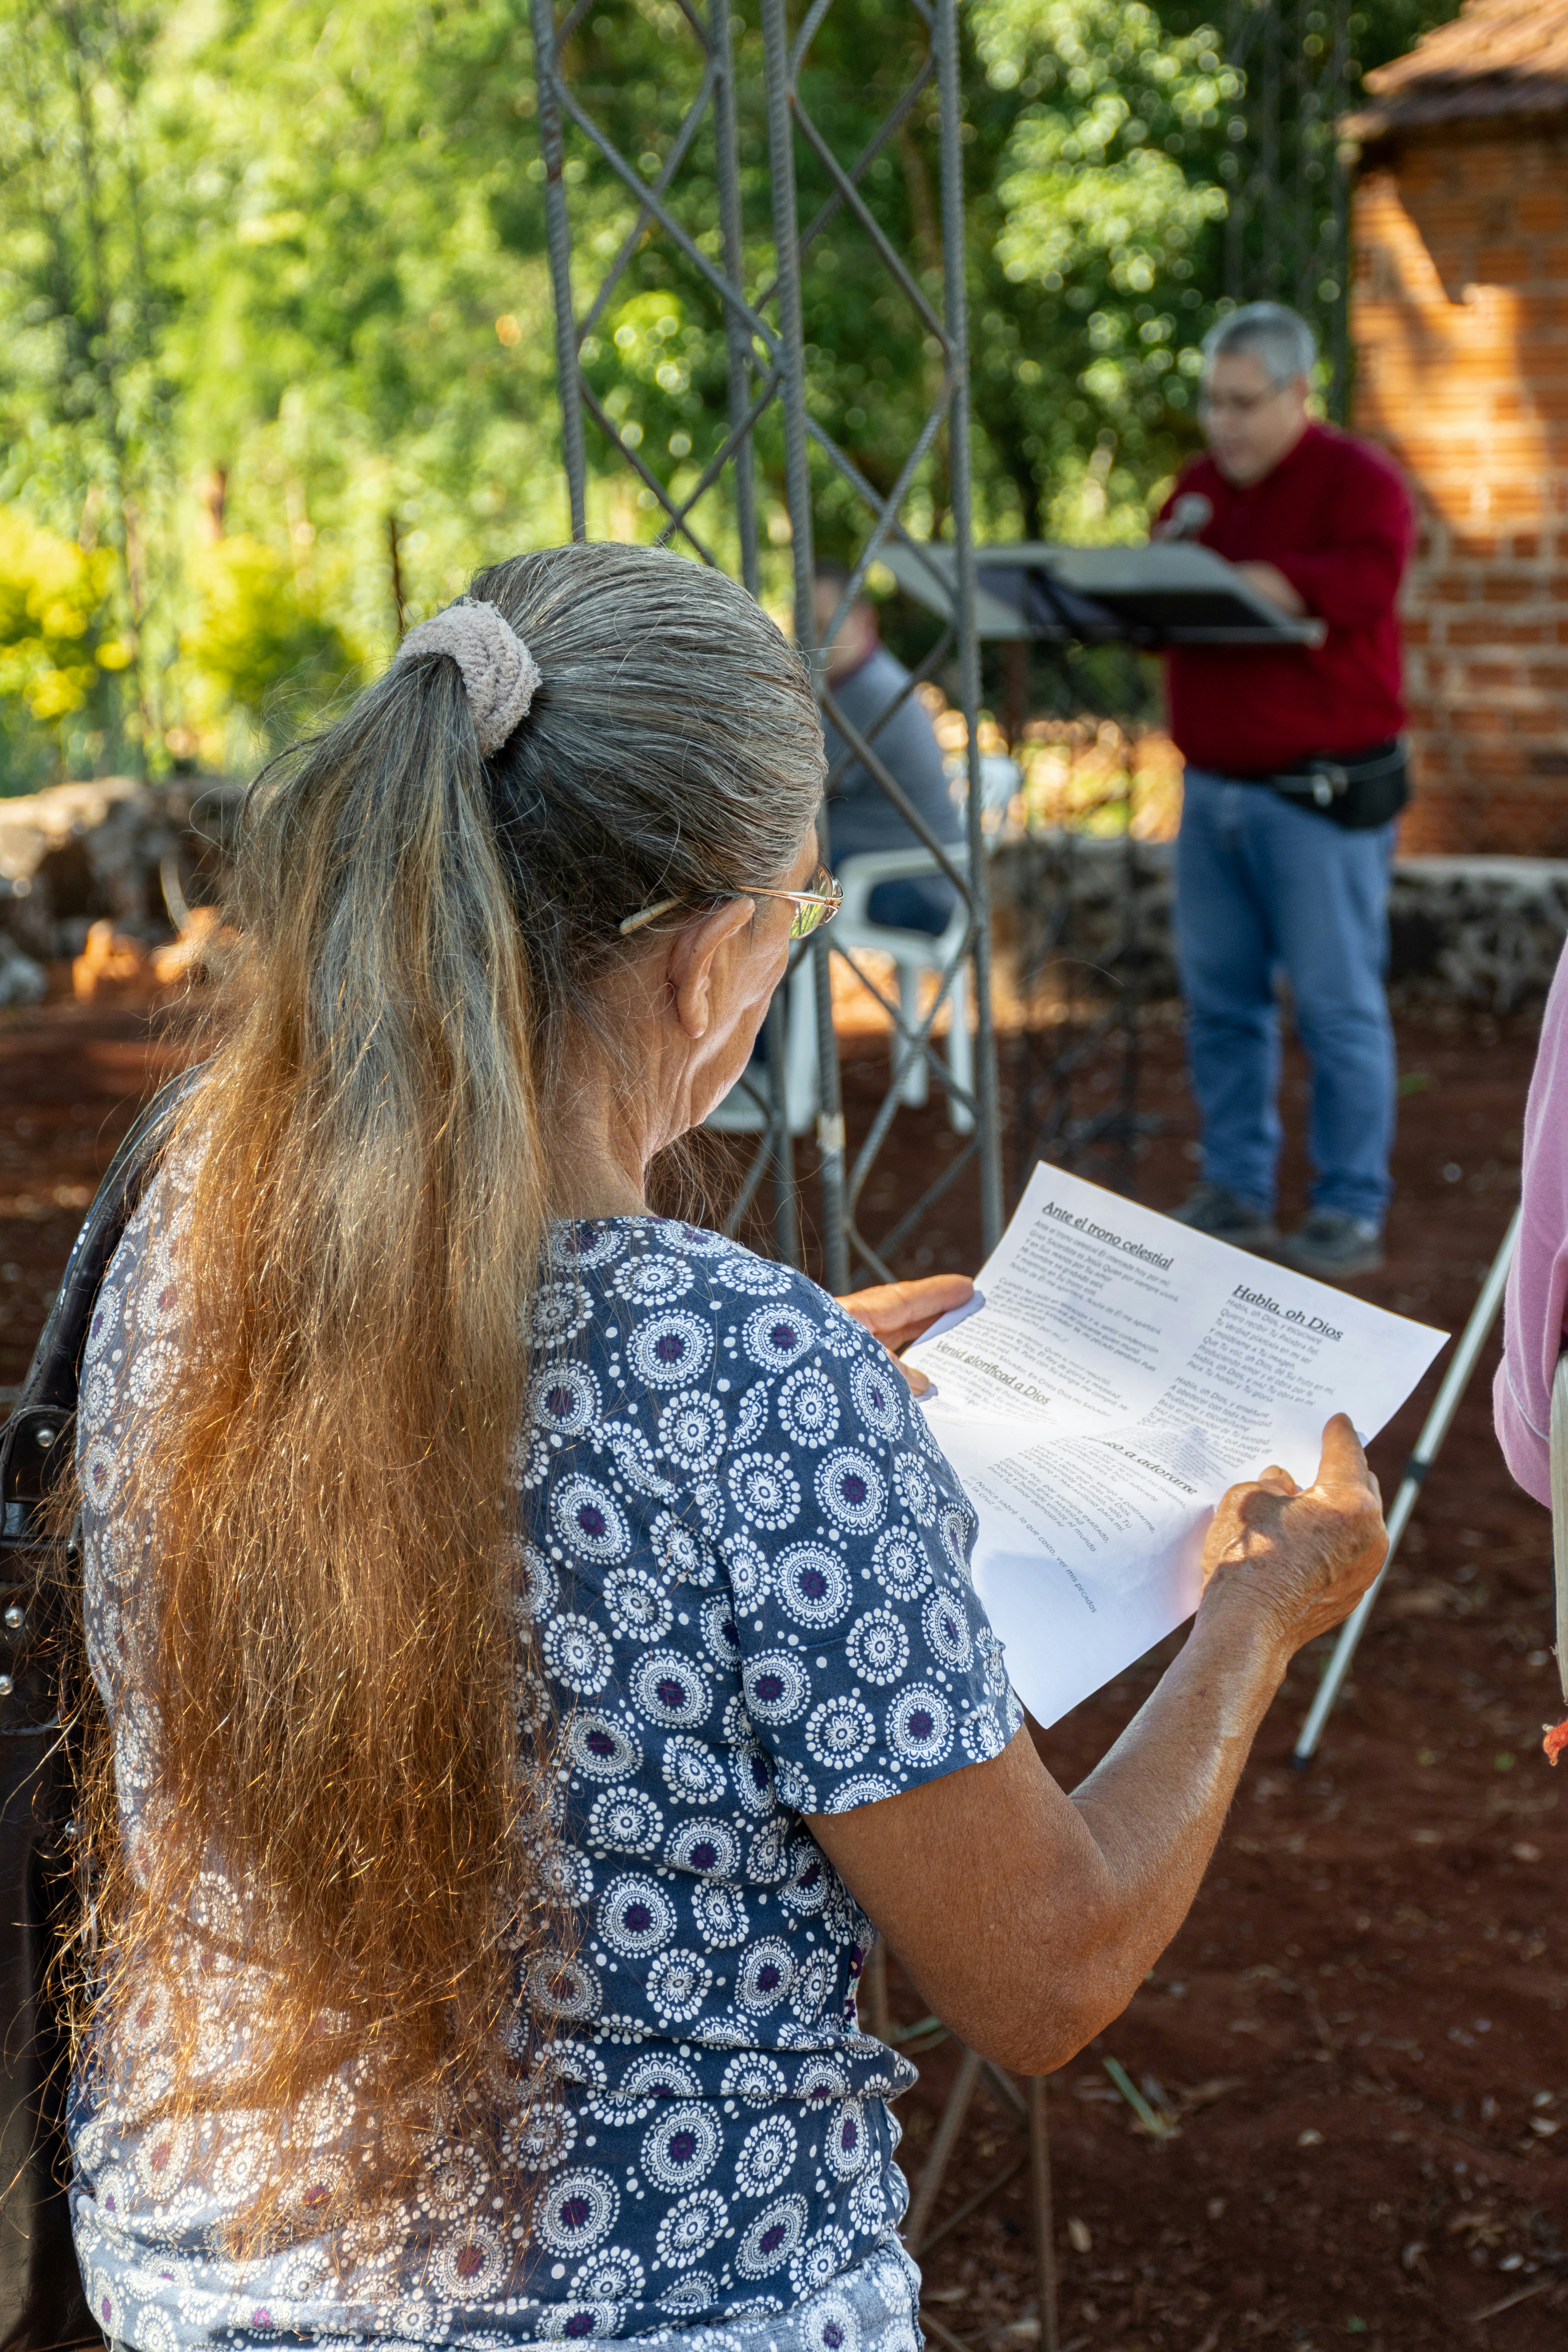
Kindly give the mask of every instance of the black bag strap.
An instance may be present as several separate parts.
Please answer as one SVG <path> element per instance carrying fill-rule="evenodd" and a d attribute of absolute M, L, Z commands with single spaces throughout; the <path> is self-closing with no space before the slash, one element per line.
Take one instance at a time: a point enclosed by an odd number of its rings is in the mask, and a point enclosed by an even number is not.
<path fill-rule="evenodd" d="M 0 2347 L 6 2352 L 45 2352 L 103 2341 L 85 2300 L 73 2246 L 64 2117 L 64 2076 L 68 2057 L 51 1973 L 76 1864 L 70 1809 L 72 1779 L 59 1713 L 59 1667 L 48 1654 L 59 1618 L 51 1557 L 70 1545 L 48 1535 L 44 1507 L 54 1477 L 70 1464 L 80 1366 L 98 1290 L 167 1141 L 171 1113 L 201 1074 L 200 1066 L 163 1087 L 137 1119 L 110 1164 L 74 1246 L 16 1408 L 0 1433 Z"/>
<path fill-rule="evenodd" d="M 1292 803 L 1309 804 L 1325 812 L 1333 812 L 1336 804 L 1367 788 L 1403 778 L 1409 753 L 1407 739 L 1401 737 L 1362 755 L 1311 755 L 1292 770 L 1277 772 L 1264 780 L 1278 795 Z"/>
<path fill-rule="evenodd" d="M 206 1066 L 199 1065 L 162 1087 L 136 1119 L 110 1162 L 70 1254 L 61 1283 L 40 1336 L 16 1405 L 0 1433 L 0 1580 L 12 1580 L 5 1553 L 37 1549 L 43 1541 L 42 1505 L 73 1441 L 79 1370 L 95 1298 L 116 1250 L 142 1199 L 167 1137 L 173 1112 L 198 1080 Z M 6 1727 L 0 1706 L 0 1734 Z"/>

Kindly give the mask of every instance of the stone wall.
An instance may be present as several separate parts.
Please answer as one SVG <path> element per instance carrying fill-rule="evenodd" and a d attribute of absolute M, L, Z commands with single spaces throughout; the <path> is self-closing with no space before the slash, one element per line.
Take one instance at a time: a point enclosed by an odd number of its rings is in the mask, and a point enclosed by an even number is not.
<path fill-rule="evenodd" d="M 1410 852 L 1568 854 L 1568 122 L 1548 118 L 1410 130 L 1367 151 L 1354 196 L 1351 329 L 1355 352 L 1354 425 L 1388 446 L 1417 491 L 1422 533 L 1404 599 L 1416 796 L 1403 830 Z"/>
<path fill-rule="evenodd" d="M 1443 1003 L 1498 1013 L 1530 1010 L 1543 999 L 1568 937 L 1568 860 L 1416 855 L 1396 861 L 1390 902 L 1391 982 L 1396 1003 L 1415 1007 Z M 1074 989 L 1092 991 L 1097 971 L 1117 984 L 1130 978 L 1146 1001 L 1177 993 L 1172 921 L 1173 844 L 1100 842 L 1058 833 L 1012 844 L 1000 852 L 993 868 L 993 889 L 1022 971 L 1044 969 L 1049 993 L 1054 959 L 1072 961 Z"/>
<path fill-rule="evenodd" d="M 79 955 L 93 921 L 107 918 L 120 932 L 152 947 L 174 937 L 163 890 L 165 860 L 193 904 L 215 897 L 244 787 L 204 779 L 153 788 L 113 778 L 0 803 L 0 1003 L 29 1002 L 43 992 L 45 963 Z M 1502 1012 L 1531 1006 L 1543 996 L 1568 933 L 1568 860 L 1417 855 L 1398 859 L 1390 907 L 1394 987 L 1411 1000 L 1435 999 Z M 991 882 L 1010 961 L 1024 969 L 1070 957 L 1078 988 L 1131 975 L 1145 999 L 1170 998 L 1176 988 L 1171 920 L 1173 844 L 1102 840 L 1058 830 L 1009 841 L 994 858 Z"/>
<path fill-rule="evenodd" d="M 35 1002 L 44 990 L 43 964 L 79 954 L 93 922 L 108 919 L 121 933 L 152 947 L 174 936 L 163 888 L 165 867 L 193 904 L 216 895 L 225 846 L 243 787 L 205 778 L 152 787 L 122 777 L 55 787 L 35 795 L 0 800 L 0 1003 Z"/>

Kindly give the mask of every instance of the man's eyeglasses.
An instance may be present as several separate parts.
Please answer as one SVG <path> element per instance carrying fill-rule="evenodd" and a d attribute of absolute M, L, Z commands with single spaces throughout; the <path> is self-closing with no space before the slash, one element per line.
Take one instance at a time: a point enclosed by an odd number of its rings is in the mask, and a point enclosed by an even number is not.
<path fill-rule="evenodd" d="M 1267 391 L 1252 394 L 1227 393 L 1216 394 L 1206 389 L 1200 389 L 1197 399 L 1199 413 L 1207 415 L 1228 414 L 1245 419 L 1289 388 L 1282 384 L 1269 387 Z"/>
<path fill-rule="evenodd" d="M 793 909 L 788 937 L 791 941 L 804 940 L 833 919 L 843 904 L 843 887 L 825 866 L 819 866 L 811 878 L 811 887 L 798 890 L 752 887 L 732 895 L 755 898 L 779 898 L 789 902 Z M 682 900 L 677 896 L 641 909 L 621 922 L 618 931 L 626 937 L 681 906 Z"/>

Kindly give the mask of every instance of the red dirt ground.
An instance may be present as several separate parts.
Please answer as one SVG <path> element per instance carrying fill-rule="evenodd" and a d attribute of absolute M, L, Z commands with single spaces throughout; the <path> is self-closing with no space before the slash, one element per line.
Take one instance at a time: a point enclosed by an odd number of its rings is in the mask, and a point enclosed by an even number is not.
<path fill-rule="evenodd" d="M 1050 2096 L 1063 2352 L 1234 2352 L 1263 2343 L 1310 2352 L 1349 2341 L 1373 2352 L 1559 2352 L 1568 2315 L 1568 1985 L 1562 1911 L 1568 1812 L 1538 1747 L 1543 1720 L 1561 1712 L 1551 1655 L 1549 1518 L 1512 1486 L 1489 1435 L 1492 1347 L 1432 1475 L 1317 1765 L 1300 1776 L 1286 1762 L 1319 1663 L 1303 1656 L 1262 1732 L 1214 1867 L 1187 1925 L 1121 2021 L 1051 2082 Z M 150 1075 L 179 1062 L 178 1039 L 142 1013 L 56 1003 L 0 1017 L 0 1383 L 16 1382 L 87 1200 Z M 1457 1332 L 1513 1205 L 1531 1026 L 1427 1016 L 1400 1024 L 1405 1082 L 1388 1265 L 1357 1290 Z M 1039 2339 L 1025 2173 L 931 2251 L 927 2310 L 949 2342 L 999 2352 Z M 1153 1013 L 1141 1108 L 1163 1121 L 1141 1157 L 1136 1187 L 1155 1206 L 1172 1206 L 1189 1182 L 1192 1118 L 1170 1016 Z M 1103 1752 L 1158 1677 L 1157 1654 L 1039 1739 L 1051 1768 L 1069 1785 Z M 932 2226 L 1023 2154 L 1023 2137 L 992 2095 L 979 2094 Z M 896 1152 L 868 1192 L 871 1233 L 952 1150 L 941 1110 L 900 1113 Z M 897 1271 L 979 1263 L 975 1191 L 961 1179 Z M 914 2042 L 923 2079 L 901 2107 L 908 2168 L 919 2172 L 954 2061 L 953 2046 L 927 2035 Z M 869 1042 L 845 1073 L 851 1144 L 885 1084 L 885 1050 Z M 1102 2069 L 1114 2056 L 1181 2131 L 1163 2142 L 1144 2136 Z M 1444 1359 L 1373 1454 L 1389 1494 Z M 923 2006 L 893 1969 L 892 2015 L 907 2030 Z M 1300 1156 L 1287 1170 L 1288 1211 L 1302 1203 Z M 1301 1067 L 1286 1079 L 1293 1125 L 1300 1127 Z"/>

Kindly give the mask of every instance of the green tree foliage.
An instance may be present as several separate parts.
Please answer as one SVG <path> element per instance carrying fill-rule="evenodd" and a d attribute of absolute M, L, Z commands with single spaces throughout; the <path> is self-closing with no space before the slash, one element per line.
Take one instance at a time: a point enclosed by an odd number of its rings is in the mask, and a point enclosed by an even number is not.
<path fill-rule="evenodd" d="M 339 10 L 293 0 L 162 0 L 128 15 L 121 0 L 0 0 L 0 490 L 61 535 L 113 550 L 104 625 L 123 630 L 134 654 L 131 690 L 107 724 L 65 726 L 61 749 L 68 768 L 166 757 L 194 740 L 208 760 L 252 756 L 255 716 L 274 691 L 384 659 L 404 621 L 444 601 L 488 555 L 563 533 L 548 339 L 503 328 L 547 315 L 540 246 L 508 242 L 507 197 L 532 152 L 531 56 L 521 11 L 508 0 L 453 0 L 433 10 L 378 0 Z M 39 763 L 10 724 L 11 767 L 29 782 Z M 205 551 L 216 534 L 250 549 L 216 564 Z M 246 661 L 233 642 L 241 608 L 256 622 Z"/>
<path fill-rule="evenodd" d="M 90 612 L 51 674 L 91 686 L 39 689 L 41 656 L 7 652 L 0 676 L 0 768 L 31 780 L 44 753 L 72 770 L 139 759 L 250 757 L 278 694 L 374 669 L 405 622 L 447 599 L 480 561 L 564 535 L 533 67 L 521 0 L 0 0 L 0 500 L 75 552 Z M 1218 303 L 1232 116 L 1247 103 L 1198 0 L 968 0 L 963 22 L 978 518 L 987 533 L 1127 534 L 1142 527 L 1148 496 L 1195 436 L 1189 399 L 1198 342 Z M 687 497 L 729 431 L 724 323 L 711 289 L 665 236 L 640 233 L 634 192 L 569 133 L 579 309 L 627 238 L 633 259 L 583 347 L 590 390 L 653 478 Z M 891 286 L 863 228 L 842 209 L 811 239 L 803 279 L 812 411 L 879 493 L 889 490 L 940 380 L 940 352 L 917 299 Z M 700 81 L 700 60 L 676 0 L 599 0 L 573 34 L 573 84 L 645 184 L 663 173 Z M 855 157 L 919 69 L 926 37 L 910 0 L 833 0 L 801 78 L 804 104 L 837 156 Z M 865 172 L 864 198 L 929 303 L 941 308 L 935 86 L 927 85 Z M 771 210 L 759 29 L 744 0 L 735 24 L 745 276 L 754 296 L 771 274 Z M 592 530 L 650 534 L 656 502 L 590 425 Z M 719 195 L 706 129 L 681 157 L 665 199 L 702 253 L 722 255 Z M 759 497 L 773 572 L 783 584 L 783 451 L 774 417 L 757 442 Z M 1405 47 L 1424 26 L 1421 0 L 1368 0 L 1359 34 L 1368 61 Z M 864 535 L 864 508 L 816 458 L 820 543 L 845 553 Z M 940 444 L 922 466 L 906 512 L 917 531 L 942 530 L 948 494 Z M 827 204 L 831 176 L 803 140 L 796 148 L 803 220 Z M 729 502 L 709 494 L 692 519 L 724 561 L 735 552 Z M 4 610 L 28 606 L 28 562 L 4 541 Z"/>
<path fill-rule="evenodd" d="M 1140 0 L 983 0 L 973 24 L 998 153 L 976 212 L 987 299 L 977 356 L 977 404 L 990 438 L 1009 469 L 1031 530 L 1082 537 L 1121 533 L 1142 523 L 1142 493 L 1173 460 L 1203 331 L 1212 321 L 1219 291 L 1214 227 L 1226 206 L 1218 164 L 1238 78 L 1223 65 L 1219 35 L 1207 23 L 1176 33 Z"/>
<path fill-rule="evenodd" d="M 50 720 L 92 759 L 145 733 L 148 663 L 144 635 L 163 583 L 149 563 L 148 517 L 166 477 L 170 390 L 160 348 L 169 315 L 160 297 L 156 240 L 171 229 L 165 194 L 148 188 L 143 121 L 146 62 L 159 21 L 153 10 L 76 0 L 10 0 L 0 14 L 0 497 L 25 505 L 36 520 L 78 544 L 100 596 L 86 635 L 125 647 L 124 694 L 64 694 L 47 712 L 27 690 L 33 718 Z M 10 593 L 21 593 L 26 571 L 12 577 Z"/>
<path fill-rule="evenodd" d="M 387 525 L 396 520 L 406 614 L 442 601 L 489 548 L 560 530 L 563 517 L 548 418 L 552 394 L 547 340 L 531 331 L 509 344 L 510 320 L 544 322 L 546 283 L 536 240 L 519 247 L 507 233 L 510 192 L 532 152 L 531 59 L 522 10 L 507 0 L 455 0 L 429 8 L 385 0 L 330 8 L 315 0 L 238 0 L 204 14 L 205 34 L 179 62 L 199 99 L 188 124 L 167 131 L 202 208 L 203 229 L 171 340 L 191 456 L 226 467 L 229 522 L 276 539 L 279 521 L 363 652 L 384 651 L 395 630 Z"/>

